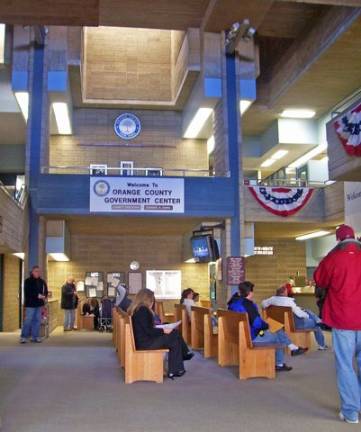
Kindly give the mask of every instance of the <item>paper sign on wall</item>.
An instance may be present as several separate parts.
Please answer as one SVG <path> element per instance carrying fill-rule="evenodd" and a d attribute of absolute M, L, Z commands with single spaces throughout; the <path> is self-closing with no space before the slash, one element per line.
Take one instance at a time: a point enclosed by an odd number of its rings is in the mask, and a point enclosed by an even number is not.
<path fill-rule="evenodd" d="M 353 227 L 355 231 L 359 234 L 361 234 L 361 182 L 344 182 L 345 204 L 345 223 Z"/>
<path fill-rule="evenodd" d="M 125 177 L 96 177 L 90 177 L 90 212 L 97 213 L 105 212 L 132 213 L 184 213 L 184 179 L 164 178 Z"/>

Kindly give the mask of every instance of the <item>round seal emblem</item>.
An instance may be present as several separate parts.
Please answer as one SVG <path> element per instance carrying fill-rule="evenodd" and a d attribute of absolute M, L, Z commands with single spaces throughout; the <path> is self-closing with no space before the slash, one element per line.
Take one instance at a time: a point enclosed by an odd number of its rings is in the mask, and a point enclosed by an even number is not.
<path fill-rule="evenodd" d="M 108 194 L 110 190 L 110 186 L 109 183 L 104 180 L 99 180 L 95 182 L 93 187 L 94 193 L 98 196 L 102 197 Z"/>
<path fill-rule="evenodd" d="M 120 138 L 128 140 L 133 139 L 139 135 L 141 131 L 141 123 L 139 119 L 136 115 L 129 113 L 124 113 L 116 118 L 114 125 L 114 131 Z"/>

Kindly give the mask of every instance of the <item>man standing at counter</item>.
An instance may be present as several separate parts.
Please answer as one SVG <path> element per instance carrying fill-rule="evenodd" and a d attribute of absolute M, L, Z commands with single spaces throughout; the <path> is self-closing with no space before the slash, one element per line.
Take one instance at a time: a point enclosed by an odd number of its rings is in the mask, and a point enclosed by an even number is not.
<path fill-rule="evenodd" d="M 40 270 L 39 266 L 34 266 L 31 271 L 30 277 L 25 280 L 24 287 L 24 295 L 25 317 L 21 334 L 20 343 L 26 343 L 31 336 L 32 342 L 41 343 L 42 339 L 40 337 L 41 313 L 42 308 L 45 304 L 45 300 L 48 295 L 48 290 L 46 282 L 40 277 Z"/>
<path fill-rule="evenodd" d="M 323 308 L 322 319 L 325 324 L 332 328 L 333 345 L 335 354 L 337 383 L 341 402 L 340 419 L 349 423 L 358 423 L 361 406 L 361 383 L 360 379 L 361 371 L 361 249 L 361 243 L 355 239 L 354 231 L 350 226 L 342 225 L 336 231 L 336 238 L 339 243 L 320 263 L 314 274 L 314 279 L 318 288 L 325 290 L 325 302 Z M 353 361 L 356 356 L 358 373 L 353 369 Z"/>

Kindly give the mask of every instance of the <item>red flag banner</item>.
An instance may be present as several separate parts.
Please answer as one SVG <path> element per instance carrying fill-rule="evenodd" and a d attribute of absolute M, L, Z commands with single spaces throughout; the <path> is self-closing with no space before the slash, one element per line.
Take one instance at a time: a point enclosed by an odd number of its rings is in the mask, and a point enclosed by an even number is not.
<path fill-rule="evenodd" d="M 286 217 L 294 215 L 304 207 L 312 196 L 313 189 L 309 188 L 300 188 L 278 187 L 254 186 L 250 186 L 249 189 L 251 193 L 255 198 L 265 209 L 274 214 L 279 216 Z"/>
<path fill-rule="evenodd" d="M 361 157 L 361 102 L 359 105 L 344 115 L 339 119 L 334 122 L 334 126 L 338 137 L 342 144 L 345 150 L 350 156 L 354 156 Z"/>

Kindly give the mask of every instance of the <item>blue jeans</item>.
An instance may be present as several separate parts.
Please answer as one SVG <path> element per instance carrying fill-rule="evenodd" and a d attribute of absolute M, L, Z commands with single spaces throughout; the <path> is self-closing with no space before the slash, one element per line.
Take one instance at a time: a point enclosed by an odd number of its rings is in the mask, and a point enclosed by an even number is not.
<path fill-rule="evenodd" d="M 282 345 L 285 347 L 292 343 L 284 331 L 282 329 L 273 334 L 269 330 L 265 331 L 263 336 L 257 336 L 253 341 L 254 346 L 260 345 L 275 344 Z M 276 365 L 282 365 L 284 362 L 284 348 L 280 348 L 276 350 Z"/>
<path fill-rule="evenodd" d="M 337 384 L 341 402 L 341 410 L 344 416 L 350 420 L 354 420 L 358 419 L 358 415 L 361 407 L 361 357 L 361 331 L 343 330 L 332 329 L 333 346 L 335 355 Z M 353 364 L 355 356 L 357 362 L 356 366 L 357 372 L 354 370 Z"/>
<path fill-rule="evenodd" d="M 302 330 L 305 329 L 305 330 L 310 329 L 314 330 L 314 334 L 316 341 L 319 346 L 325 346 L 325 339 L 321 328 L 316 324 L 320 322 L 320 319 L 316 314 L 309 310 L 305 310 L 309 316 L 309 318 L 300 318 L 295 315 L 294 316 L 296 329 Z"/>
<path fill-rule="evenodd" d="M 29 307 L 25 307 L 25 319 L 22 327 L 21 338 L 28 338 L 31 336 L 33 340 L 38 339 L 40 334 L 41 316 L 41 307 L 34 307 L 36 308 Z"/>
<path fill-rule="evenodd" d="M 75 309 L 65 309 L 64 312 L 64 328 L 67 329 L 72 329 L 74 328 L 75 318 Z"/>

